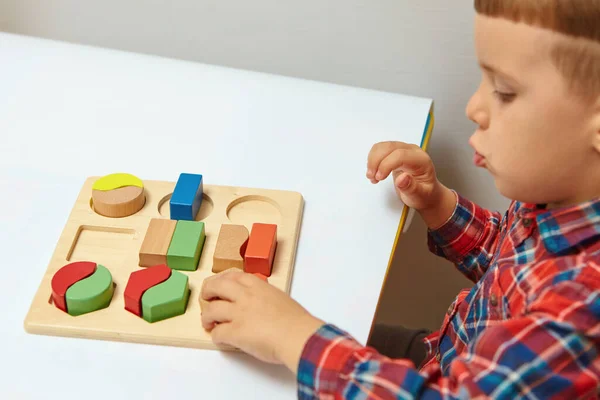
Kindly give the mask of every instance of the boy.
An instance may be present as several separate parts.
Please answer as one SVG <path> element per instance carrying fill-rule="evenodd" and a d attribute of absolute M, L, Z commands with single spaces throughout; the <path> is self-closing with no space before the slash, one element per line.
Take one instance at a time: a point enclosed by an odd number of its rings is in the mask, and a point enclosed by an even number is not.
<path fill-rule="evenodd" d="M 431 159 L 421 148 L 396 142 L 375 144 L 368 157 L 367 177 L 376 183 L 392 175 L 400 200 L 418 211 L 429 227 L 428 242 L 433 252 L 453 262 L 475 284 L 472 289 L 462 291 L 451 305 L 439 332 L 427 337 L 428 357 L 419 369 L 408 359 L 391 359 L 368 347 L 363 347 L 343 331 L 308 314 L 298 303 L 254 276 L 237 271 L 224 273 L 206 280 L 201 297 L 212 300 L 202 315 L 203 326 L 212 333 L 214 342 L 234 345 L 264 361 L 284 364 L 297 375 L 299 398 L 561 398 L 596 398 L 600 392 L 600 0 L 474 0 L 477 13 L 475 22 L 476 50 L 483 74 L 481 83 L 467 106 L 467 115 L 478 127 L 470 142 L 475 151 L 474 163 L 490 172 L 500 193 L 513 200 L 505 215 L 484 210 L 438 182 Z"/>

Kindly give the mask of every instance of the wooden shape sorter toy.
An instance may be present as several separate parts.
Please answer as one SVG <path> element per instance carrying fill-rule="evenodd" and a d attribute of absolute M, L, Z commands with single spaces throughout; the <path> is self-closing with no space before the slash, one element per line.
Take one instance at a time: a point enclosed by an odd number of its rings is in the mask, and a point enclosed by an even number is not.
<path fill-rule="evenodd" d="M 217 260 L 218 270 L 246 267 L 246 247 L 252 246 L 255 225 L 267 227 L 255 245 L 260 268 L 248 270 L 269 283 L 289 294 L 304 205 L 303 197 L 299 192 L 204 184 L 202 175 L 181 174 L 176 182 L 142 180 L 132 175 L 119 173 L 86 180 L 77 198 L 27 314 L 24 325 L 27 333 L 210 349 L 236 350 L 228 346 L 215 345 L 201 324 L 200 292 L 204 279 L 215 274 L 212 266 Z M 184 194 L 179 200 L 171 202 L 177 184 Z M 179 204 L 181 214 L 172 218 L 170 211 Z M 242 232 L 242 236 L 226 234 L 231 229 Z M 239 249 L 234 258 L 231 249 Z"/>

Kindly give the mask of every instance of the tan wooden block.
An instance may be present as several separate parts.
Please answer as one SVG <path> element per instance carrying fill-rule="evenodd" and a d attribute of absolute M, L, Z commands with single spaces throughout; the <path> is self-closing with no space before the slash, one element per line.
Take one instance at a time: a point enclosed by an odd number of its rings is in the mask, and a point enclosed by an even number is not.
<path fill-rule="evenodd" d="M 149 267 L 162 264 L 167 265 L 167 254 L 171 241 L 174 232 L 178 221 L 167 219 L 159 219 L 153 218 L 150 221 L 146 234 L 139 253 L 139 265 L 142 267 Z"/>
<path fill-rule="evenodd" d="M 223 224 L 220 230 L 213 258 L 213 265 L 212 272 L 217 273 L 224 271 L 230 268 L 237 268 L 243 271 L 244 263 L 244 254 L 249 237 L 248 229 L 244 225 Z"/>

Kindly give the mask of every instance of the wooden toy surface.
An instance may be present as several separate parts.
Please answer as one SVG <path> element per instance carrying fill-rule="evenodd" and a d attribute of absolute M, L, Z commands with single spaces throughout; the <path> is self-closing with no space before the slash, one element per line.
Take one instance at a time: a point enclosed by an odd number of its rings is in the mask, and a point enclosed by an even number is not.
<path fill-rule="evenodd" d="M 103 216 L 95 212 L 91 206 L 92 186 L 99 177 L 90 177 L 84 184 L 77 199 L 25 319 L 25 328 L 28 332 L 36 334 L 143 343 L 207 349 L 236 350 L 229 346 L 216 346 L 201 325 L 199 295 L 203 280 L 212 275 L 213 256 L 221 224 L 239 224 L 251 229 L 253 223 L 257 222 L 277 224 L 277 248 L 269 283 L 289 294 L 304 205 L 303 197 L 298 192 L 211 185 L 204 185 L 203 201 L 196 219 L 204 222 L 206 239 L 197 271 L 178 271 L 189 276 L 190 295 L 185 314 L 153 323 L 149 323 L 125 309 L 124 292 L 131 272 L 145 269 L 139 265 L 139 252 L 151 218 L 169 218 L 169 200 L 176 182 L 144 181 L 146 201 L 142 210 L 128 217 L 112 218 Z M 103 265 L 111 272 L 115 286 L 111 303 L 107 308 L 77 316 L 72 316 L 57 308 L 52 302 L 51 278 L 63 266 L 74 261 L 89 261 Z"/>

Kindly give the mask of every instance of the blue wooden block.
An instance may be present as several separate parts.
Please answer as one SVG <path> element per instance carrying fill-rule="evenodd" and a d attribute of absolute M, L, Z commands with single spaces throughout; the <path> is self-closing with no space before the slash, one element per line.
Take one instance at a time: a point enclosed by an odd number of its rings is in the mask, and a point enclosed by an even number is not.
<path fill-rule="evenodd" d="M 170 218 L 173 220 L 185 220 L 194 221 L 201 205 L 203 193 L 203 180 L 202 175 L 183 173 L 181 173 L 177 182 L 172 196 L 170 200 Z"/>

